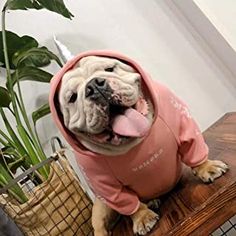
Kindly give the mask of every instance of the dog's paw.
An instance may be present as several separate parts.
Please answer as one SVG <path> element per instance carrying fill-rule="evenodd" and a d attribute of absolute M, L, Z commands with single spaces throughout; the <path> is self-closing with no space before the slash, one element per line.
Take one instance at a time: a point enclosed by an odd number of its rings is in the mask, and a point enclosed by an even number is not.
<path fill-rule="evenodd" d="M 221 161 L 217 160 L 207 160 L 207 161 L 203 163 L 199 166 L 193 168 L 192 170 L 194 175 L 195 175 L 201 179 L 204 183 L 211 183 L 217 178 L 218 178 L 224 174 L 228 169 L 228 165 Z"/>
<path fill-rule="evenodd" d="M 153 210 L 146 209 L 146 210 L 142 212 L 139 216 L 139 218 L 138 216 L 134 222 L 133 220 L 133 230 L 134 234 L 143 235 L 144 235 L 151 231 L 152 229 L 155 225 L 159 219 L 159 215 L 152 211 Z"/>

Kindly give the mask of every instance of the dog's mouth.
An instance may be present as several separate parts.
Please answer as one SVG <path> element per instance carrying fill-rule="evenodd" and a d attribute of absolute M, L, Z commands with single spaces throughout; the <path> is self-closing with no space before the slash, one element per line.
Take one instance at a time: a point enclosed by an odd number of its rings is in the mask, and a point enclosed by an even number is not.
<path fill-rule="evenodd" d="M 127 142 L 133 138 L 140 138 L 144 137 L 147 133 L 149 129 L 151 124 L 147 117 L 148 111 L 148 105 L 144 98 L 140 97 L 134 106 L 130 107 L 120 106 L 122 105 L 117 105 L 109 104 L 109 124 L 107 128 L 102 133 L 98 134 L 88 134 L 91 139 L 96 142 L 101 143 L 108 143 L 114 145 L 120 145 Z"/>

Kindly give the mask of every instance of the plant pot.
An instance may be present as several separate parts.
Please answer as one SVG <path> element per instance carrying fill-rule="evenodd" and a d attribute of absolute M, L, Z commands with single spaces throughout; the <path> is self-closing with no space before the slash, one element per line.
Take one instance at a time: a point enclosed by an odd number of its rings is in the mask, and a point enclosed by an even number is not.
<path fill-rule="evenodd" d="M 77 178 L 69 164 L 64 154 L 64 150 L 56 153 L 57 161 L 55 161 L 55 157 L 52 157 L 43 162 L 50 164 L 50 171 L 49 178 L 44 182 L 38 186 L 34 187 L 32 182 L 29 178 L 29 173 L 34 173 L 38 168 L 43 166 L 42 164 L 38 164 L 37 166 L 30 168 L 26 174 L 24 173 L 17 177 L 14 182 L 9 184 L 2 189 L 1 192 L 6 192 L 0 195 L 0 202 L 3 206 L 4 211 L 12 218 L 24 234 L 28 236 L 49 235 L 55 236 L 60 235 L 70 236 L 75 235 L 92 235 L 91 217 L 92 203 L 81 187 Z M 8 189 L 16 183 L 21 183 L 22 187 L 27 194 L 29 200 L 22 204 L 18 203 L 9 193 Z"/>

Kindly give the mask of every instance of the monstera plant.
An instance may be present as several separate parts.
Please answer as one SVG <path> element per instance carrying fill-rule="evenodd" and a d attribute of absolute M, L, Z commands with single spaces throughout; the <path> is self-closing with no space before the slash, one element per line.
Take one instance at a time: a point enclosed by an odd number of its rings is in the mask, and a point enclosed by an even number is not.
<path fill-rule="evenodd" d="M 33 37 L 26 35 L 20 36 L 13 32 L 7 31 L 5 26 L 6 18 L 6 13 L 10 10 L 45 9 L 59 14 L 67 18 L 71 19 L 73 16 L 66 7 L 63 0 L 7 0 L 2 10 L 2 31 L 0 31 L 0 65 L 6 73 L 5 80 L 0 82 L 6 86 L 0 86 L 0 119 L 2 120 L 0 128 L 0 188 L 5 185 L 14 178 L 14 174 L 19 170 L 23 171 L 47 158 L 41 145 L 35 127 L 37 120 L 49 113 L 49 107 L 47 103 L 32 113 L 32 118 L 29 119 L 24 103 L 21 86 L 22 81 L 27 80 L 46 83 L 50 82 L 52 75 L 44 69 L 53 61 L 61 67 L 62 63 L 56 55 L 45 47 L 40 45 Z M 19 185 L 16 185 L 8 191 L 21 203 L 27 202 L 27 198 L 23 191 Z M 41 183 L 48 178 L 49 172 L 48 166 L 44 166 L 39 169 L 36 176 L 34 176 L 35 182 Z"/>

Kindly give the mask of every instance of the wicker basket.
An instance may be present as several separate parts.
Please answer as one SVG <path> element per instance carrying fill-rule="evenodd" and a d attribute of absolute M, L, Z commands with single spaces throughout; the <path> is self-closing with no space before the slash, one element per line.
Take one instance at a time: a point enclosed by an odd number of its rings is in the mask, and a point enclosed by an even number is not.
<path fill-rule="evenodd" d="M 63 149 L 54 153 L 54 155 L 41 163 L 29 169 L 17 177 L 5 187 L 0 190 L 0 203 L 5 212 L 12 218 L 24 234 L 28 236 L 49 235 L 53 236 L 60 235 L 70 236 L 75 235 L 92 235 L 91 217 L 92 203 L 81 187 L 77 178 L 66 158 Z M 36 187 L 29 176 L 37 172 L 37 170 L 46 164 L 50 166 L 50 170 L 49 179 Z M 8 189 L 12 187 L 16 183 L 20 184 L 26 193 L 29 199 L 25 204 L 20 204 L 8 193 Z"/>

